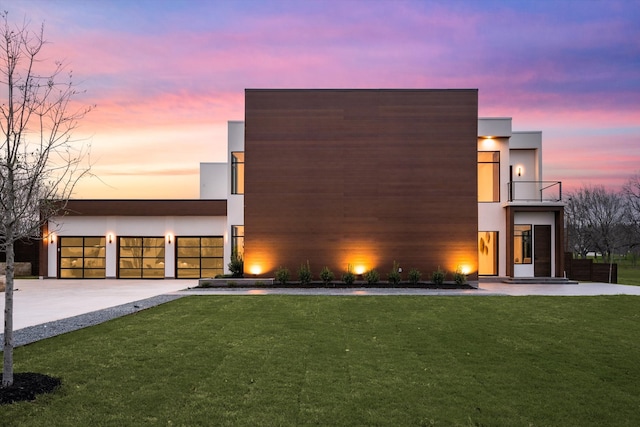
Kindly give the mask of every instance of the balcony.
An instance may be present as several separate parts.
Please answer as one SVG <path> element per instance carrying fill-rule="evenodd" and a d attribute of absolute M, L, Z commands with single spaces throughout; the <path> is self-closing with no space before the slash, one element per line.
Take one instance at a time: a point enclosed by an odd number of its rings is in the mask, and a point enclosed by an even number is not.
<path fill-rule="evenodd" d="M 512 181 L 508 183 L 508 194 L 509 202 L 521 202 L 538 203 L 542 202 L 557 203 L 562 201 L 562 183 L 559 181 Z"/>

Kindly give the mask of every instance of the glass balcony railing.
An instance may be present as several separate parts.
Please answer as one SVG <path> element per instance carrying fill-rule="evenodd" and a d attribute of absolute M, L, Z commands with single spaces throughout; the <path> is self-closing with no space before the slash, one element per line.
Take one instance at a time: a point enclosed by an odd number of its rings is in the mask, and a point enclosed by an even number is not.
<path fill-rule="evenodd" d="M 508 183 L 508 192 L 509 202 L 521 201 L 522 202 L 560 202 L 562 199 L 562 183 L 559 181 L 512 181 Z"/>

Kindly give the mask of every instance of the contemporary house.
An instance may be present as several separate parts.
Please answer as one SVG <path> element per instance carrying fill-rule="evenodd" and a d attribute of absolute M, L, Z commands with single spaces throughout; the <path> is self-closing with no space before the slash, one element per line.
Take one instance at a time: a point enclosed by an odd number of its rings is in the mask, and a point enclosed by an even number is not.
<path fill-rule="evenodd" d="M 200 200 L 70 200 L 64 216 L 53 218 L 45 229 L 40 260 L 42 277 L 190 278 L 209 277 L 226 272 L 232 252 L 243 254 L 246 277 L 272 277 L 279 266 L 295 271 L 308 260 L 316 276 L 325 265 L 338 274 L 350 268 L 358 275 L 375 268 L 385 276 L 396 261 L 405 272 L 415 267 L 427 275 L 439 268 L 449 271 L 462 270 L 474 281 L 480 276 L 517 277 L 563 277 L 563 211 L 560 182 L 544 182 L 542 176 L 542 132 L 513 132 L 510 118 L 478 118 L 478 90 L 292 90 L 248 89 L 245 93 L 245 120 L 228 122 L 228 162 L 200 164 Z"/>

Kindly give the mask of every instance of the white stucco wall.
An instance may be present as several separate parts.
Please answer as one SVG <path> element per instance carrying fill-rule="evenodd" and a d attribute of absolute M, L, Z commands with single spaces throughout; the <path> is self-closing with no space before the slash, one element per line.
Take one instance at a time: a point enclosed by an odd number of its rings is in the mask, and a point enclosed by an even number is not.
<path fill-rule="evenodd" d="M 509 117 L 484 117 L 478 119 L 478 137 L 504 137 L 509 138 L 512 134 L 512 119 Z"/>
<path fill-rule="evenodd" d="M 509 144 L 511 150 L 533 150 L 534 154 L 534 160 L 535 180 L 543 180 L 542 165 L 542 131 L 518 131 L 513 133 L 511 138 Z"/>
<path fill-rule="evenodd" d="M 175 277 L 175 236 L 226 236 L 226 217 L 212 217 L 194 216 L 182 217 L 168 216 L 164 217 L 108 216 L 80 217 L 68 216 L 63 218 L 53 218 L 49 224 L 49 229 L 56 237 L 54 244 L 48 245 L 48 277 L 57 277 L 57 263 L 58 237 L 71 236 L 105 236 L 107 240 L 105 257 L 107 277 L 115 277 L 117 270 L 117 240 L 118 236 L 137 237 L 165 237 L 165 277 L 170 278 Z M 112 243 L 108 243 L 108 235 L 112 235 Z M 171 236 L 171 244 L 168 240 L 167 236 Z"/>
<path fill-rule="evenodd" d="M 509 138 L 504 137 L 502 138 L 478 138 L 478 151 L 499 151 L 500 155 L 500 201 L 492 203 L 483 202 L 478 204 L 478 232 L 494 231 L 498 231 L 498 276 L 506 276 L 506 265 L 505 261 L 506 245 L 506 224 L 504 204 L 508 199 L 509 165 Z M 508 132 L 503 129 L 504 134 Z"/>
<path fill-rule="evenodd" d="M 554 232 L 555 228 L 555 220 L 553 212 L 516 212 L 514 216 L 514 224 L 529 224 L 533 226 L 538 225 L 551 225 L 551 276 L 555 276 L 555 264 L 553 261 L 555 258 L 556 237 Z M 534 265 L 533 262 L 530 264 L 514 264 L 514 277 L 534 277 Z M 535 259 L 535 242 L 534 244 L 536 238 L 534 230 L 533 235 L 533 259 Z"/>
<path fill-rule="evenodd" d="M 244 225 L 244 195 L 239 195 L 231 194 L 231 186 L 229 181 L 226 188 L 227 208 L 227 221 L 226 228 L 228 238 L 225 239 L 225 247 L 224 251 L 225 255 L 224 270 L 226 274 L 230 273 L 228 266 L 232 252 L 230 235 L 232 226 Z M 245 142 L 244 135 L 245 125 L 244 121 L 230 121 L 228 124 L 228 150 L 227 175 L 231 177 L 231 152 L 245 152 Z"/>
<path fill-rule="evenodd" d="M 513 176 L 514 186 L 513 193 L 515 200 L 538 200 L 540 196 L 540 188 L 538 174 L 536 150 L 532 149 L 510 149 L 510 163 L 513 169 Z M 517 175 L 520 170 L 521 176 Z"/>
<path fill-rule="evenodd" d="M 228 173 L 228 167 L 227 163 L 200 163 L 200 199 L 224 200 L 227 196 L 227 188 L 229 184 L 230 177 Z"/>

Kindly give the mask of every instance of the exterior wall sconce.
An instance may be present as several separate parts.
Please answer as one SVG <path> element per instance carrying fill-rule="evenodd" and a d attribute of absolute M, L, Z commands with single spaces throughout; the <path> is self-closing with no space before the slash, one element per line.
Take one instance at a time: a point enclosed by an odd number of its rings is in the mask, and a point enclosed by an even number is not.
<path fill-rule="evenodd" d="M 55 234 L 51 233 L 49 236 L 49 240 L 50 244 L 54 244 L 56 240 Z"/>
<path fill-rule="evenodd" d="M 167 243 L 170 244 L 172 243 L 172 238 L 171 234 L 167 234 L 166 239 L 167 237 Z"/>
<path fill-rule="evenodd" d="M 110 234 L 108 236 L 108 242 L 109 244 L 113 243 L 113 236 L 114 235 Z"/>
<path fill-rule="evenodd" d="M 520 177 L 522 174 L 522 167 L 518 167 L 517 170 L 517 175 Z"/>

